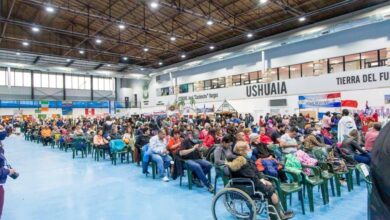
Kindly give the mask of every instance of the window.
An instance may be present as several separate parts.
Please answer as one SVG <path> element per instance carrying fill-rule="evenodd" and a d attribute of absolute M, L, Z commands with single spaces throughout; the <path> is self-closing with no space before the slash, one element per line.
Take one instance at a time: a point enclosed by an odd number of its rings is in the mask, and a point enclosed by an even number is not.
<path fill-rule="evenodd" d="M 41 87 L 41 74 L 39 73 L 34 73 L 33 77 L 34 79 L 34 87 Z"/>
<path fill-rule="evenodd" d="M 241 74 L 241 80 L 244 85 L 250 84 L 250 82 L 249 73 L 243 73 L 245 74 Z"/>
<path fill-rule="evenodd" d="M 104 79 L 104 90 L 109 91 L 113 90 L 112 89 L 111 86 L 112 88 L 112 79 L 108 78 Z"/>
<path fill-rule="evenodd" d="M 72 89 L 78 89 L 79 87 L 79 82 L 78 78 L 80 77 L 76 76 L 72 76 Z"/>
<path fill-rule="evenodd" d="M 361 64 L 360 58 L 360 54 L 351 54 L 353 55 L 349 55 L 345 56 L 345 71 L 348 71 L 357 70 L 361 68 L 360 66 Z"/>
<path fill-rule="evenodd" d="M 226 78 L 225 77 L 221 77 L 219 78 L 218 79 L 218 88 L 225 88 L 226 86 Z"/>
<path fill-rule="evenodd" d="M 100 90 L 104 90 L 104 78 L 99 78 L 98 82 L 99 80 L 99 84 L 98 89 Z"/>
<path fill-rule="evenodd" d="M 208 90 L 212 88 L 212 80 L 205 80 L 204 83 L 204 90 Z"/>
<path fill-rule="evenodd" d="M 278 74 L 278 70 L 277 68 L 273 68 L 268 74 L 267 78 L 267 82 L 273 81 L 277 81 L 278 80 L 278 76 L 277 72 Z"/>
<path fill-rule="evenodd" d="M 380 66 L 385 66 L 388 62 L 387 63 L 388 58 L 388 54 L 387 56 L 388 52 L 387 49 L 381 49 L 380 52 Z"/>
<path fill-rule="evenodd" d="M 84 86 L 86 90 L 90 90 L 91 88 L 91 81 L 90 77 L 84 77 L 84 81 L 85 85 Z"/>
<path fill-rule="evenodd" d="M 179 85 L 179 93 L 188 93 L 189 91 L 189 87 L 188 89 L 189 85 L 190 84 L 181 84 L 183 85 Z"/>
<path fill-rule="evenodd" d="M 50 87 L 49 86 L 49 75 L 47 74 L 41 74 L 41 87 L 46 88 Z"/>
<path fill-rule="evenodd" d="M 287 67 L 280 67 L 279 70 L 279 80 L 284 80 L 289 79 L 289 68 Z"/>
<path fill-rule="evenodd" d="M 211 89 L 215 89 L 218 88 L 218 79 L 212 79 L 211 82 Z"/>
<path fill-rule="evenodd" d="M 258 74 L 258 82 L 264 82 L 264 78 L 267 76 L 263 74 L 262 71 L 259 71 Z"/>
<path fill-rule="evenodd" d="M 363 53 L 361 55 L 362 68 L 368 68 L 375 67 L 379 66 L 378 59 L 379 61 L 378 52 L 378 51 L 374 50 L 376 51 L 371 51 Z"/>
<path fill-rule="evenodd" d="M 173 94 L 173 88 L 171 87 L 163 87 L 165 88 L 157 89 L 157 95 L 162 96 L 174 95 Z"/>
<path fill-rule="evenodd" d="M 0 68 L 0 85 L 6 85 L 6 69 L 4 68 Z"/>
<path fill-rule="evenodd" d="M 344 71 L 343 57 L 335 57 L 337 58 L 333 58 L 329 59 L 329 73 L 342 72 Z"/>
<path fill-rule="evenodd" d="M 233 75 L 232 78 L 232 82 L 233 86 L 237 86 L 241 85 L 241 75 L 240 74 L 238 75 Z"/>
<path fill-rule="evenodd" d="M 15 78 L 14 71 L 12 68 L 10 72 L 9 71 L 9 76 L 8 85 L 13 86 L 15 85 Z"/>
<path fill-rule="evenodd" d="M 26 87 L 31 87 L 31 74 L 30 70 L 26 70 L 24 71 L 23 82 L 23 86 Z"/>
<path fill-rule="evenodd" d="M 298 65 L 294 65 L 290 66 L 290 77 L 291 79 L 296 78 L 301 78 L 301 64 L 296 64 Z"/>
<path fill-rule="evenodd" d="M 249 80 L 250 84 L 257 83 L 259 78 L 259 72 L 257 71 L 255 72 L 250 72 L 249 75 Z"/>
<path fill-rule="evenodd" d="M 57 88 L 57 75 L 55 74 L 50 74 L 49 77 L 49 88 Z"/>
<path fill-rule="evenodd" d="M 302 76 L 304 77 L 308 77 L 313 76 L 314 72 L 314 63 L 312 62 L 308 62 L 310 63 L 305 63 L 301 64 L 302 66 Z M 322 71 L 322 64 L 319 64 L 318 62 L 318 67 L 317 65 L 318 71 Z"/>
<path fill-rule="evenodd" d="M 63 88 L 63 76 L 64 75 L 60 74 L 58 76 L 57 74 L 56 80 L 57 78 L 56 84 L 56 88 Z"/>
<path fill-rule="evenodd" d="M 65 88 L 67 89 L 71 89 L 72 87 L 72 76 L 70 75 L 66 75 L 65 78 Z"/>
<path fill-rule="evenodd" d="M 16 71 L 11 71 L 10 75 L 11 73 L 11 75 L 14 74 L 14 83 L 11 83 L 12 86 L 23 86 L 23 82 L 24 76 L 23 70 L 14 70 Z"/>

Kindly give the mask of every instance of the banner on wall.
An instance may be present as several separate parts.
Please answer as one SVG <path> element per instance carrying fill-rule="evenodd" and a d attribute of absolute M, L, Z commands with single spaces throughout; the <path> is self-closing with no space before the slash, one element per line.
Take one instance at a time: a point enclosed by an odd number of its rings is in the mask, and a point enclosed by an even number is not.
<path fill-rule="evenodd" d="M 385 95 L 385 104 L 390 104 L 390 95 Z"/>
<path fill-rule="evenodd" d="M 65 100 L 62 104 L 62 115 L 72 115 L 73 113 L 73 111 L 72 102 L 65 102 Z"/>
<path fill-rule="evenodd" d="M 95 109 L 93 108 L 85 108 L 85 115 L 88 116 L 94 116 L 95 114 Z"/>
<path fill-rule="evenodd" d="M 41 112 L 48 112 L 49 110 L 49 101 L 43 101 L 45 100 L 41 101 L 40 100 L 41 109 L 40 107 Z"/>
<path fill-rule="evenodd" d="M 299 108 L 301 109 L 314 108 L 337 108 L 341 107 L 341 94 L 339 93 L 328 93 L 330 94 L 316 95 L 299 96 Z"/>

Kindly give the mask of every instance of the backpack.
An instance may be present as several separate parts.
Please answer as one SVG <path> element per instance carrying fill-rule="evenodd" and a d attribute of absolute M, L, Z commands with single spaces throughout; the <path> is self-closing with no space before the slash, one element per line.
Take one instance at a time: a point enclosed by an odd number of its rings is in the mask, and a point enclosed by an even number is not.
<path fill-rule="evenodd" d="M 119 139 L 114 139 L 116 140 L 111 140 L 110 143 L 110 148 L 112 152 L 119 152 L 124 150 L 125 146 L 125 145 L 124 141 Z"/>

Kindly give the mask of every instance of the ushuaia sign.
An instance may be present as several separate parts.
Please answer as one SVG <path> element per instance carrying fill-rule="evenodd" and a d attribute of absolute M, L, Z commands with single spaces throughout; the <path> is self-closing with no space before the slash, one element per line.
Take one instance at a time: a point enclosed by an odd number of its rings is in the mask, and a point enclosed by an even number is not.
<path fill-rule="evenodd" d="M 256 97 L 267 96 L 280 95 L 287 94 L 287 91 L 286 84 L 283 80 L 282 82 L 275 82 L 263 84 L 249 85 L 246 88 L 246 93 L 247 97 Z"/>

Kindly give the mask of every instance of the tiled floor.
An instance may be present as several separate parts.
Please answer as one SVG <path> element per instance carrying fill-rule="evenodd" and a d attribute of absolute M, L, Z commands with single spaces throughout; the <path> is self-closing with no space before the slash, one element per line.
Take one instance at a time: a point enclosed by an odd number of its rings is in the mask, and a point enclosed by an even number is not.
<path fill-rule="evenodd" d="M 13 136 L 4 141 L 6 156 L 9 162 L 20 172 L 20 176 L 16 181 L 9 178 L 5 187 L 6 193 L 6 199 L 2 220 L 77 220 L 83 219 L 104 220 L 137 220 L 141 219 L 202 220 L 211 219 L 211 205 L 212 195 L 204 189 L 195 188 L 191 191 L 185 186 L 179 187 L 179 180 L 164 183 L 159 180 L 154 180 L 141 174 L 141 169 L 133 164 L 120 164 L 114 168 L 109 161 L 95 162 L 90 156 L 86 159 L 77 158 L 72 160 L 71 154 L 38 144 L 27 142 L 21 137 Z M 366 188 L 363 182 L 360 187 L 355 185 L 355 190 L 349 193 L 343 187 L 341 199 L 332 197 L 329 205 L 324 206 L 316 189 L 315 192 L 315 213 L 301 214 L 298 199 L 294 196 L 292 210 L 296 211 L 297 215 L 294 219 L 305 219 L 328 220 L 334 218 L 346 220 L 362 220 L 367 218 L 366 203 Z M 306 199 L 306 209 L 308 212 L 308 204 Z"/>

